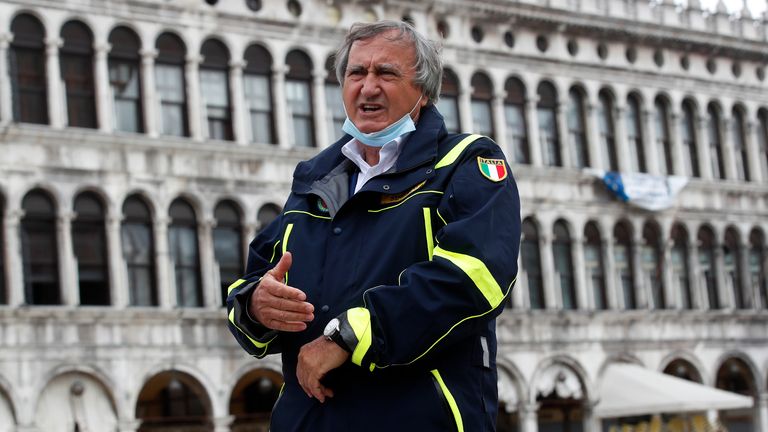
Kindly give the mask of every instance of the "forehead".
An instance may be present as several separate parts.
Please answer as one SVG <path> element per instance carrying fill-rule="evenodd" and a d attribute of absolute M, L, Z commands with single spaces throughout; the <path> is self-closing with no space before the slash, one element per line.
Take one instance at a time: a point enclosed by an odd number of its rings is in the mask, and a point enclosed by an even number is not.
<path fill-rule="evenodd" d="M 415 49 L 412 42 L 407 35 L 400 35 L 400 31 L 391 30 L 363 40 L 358 40 L 353 43 L 350 48 L 348 64 L 353 65 L 366 64 L 370 63 L 377 64 L 385 63 L 398 64 L 406 66 L 413 66 L 415 62 Z"/>

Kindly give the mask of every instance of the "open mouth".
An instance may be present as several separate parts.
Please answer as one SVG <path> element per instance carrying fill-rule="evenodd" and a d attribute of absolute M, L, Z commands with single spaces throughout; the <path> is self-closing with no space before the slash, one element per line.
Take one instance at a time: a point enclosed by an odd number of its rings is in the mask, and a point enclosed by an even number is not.
<path fill-rule="evenodd" d="M 361 104 L 360 106 L 359 104 L 360 111 L 361 110 L 366 113 L 373 113 L 383 109 L 383 107 L 379 105 L 375 104 Z"/>

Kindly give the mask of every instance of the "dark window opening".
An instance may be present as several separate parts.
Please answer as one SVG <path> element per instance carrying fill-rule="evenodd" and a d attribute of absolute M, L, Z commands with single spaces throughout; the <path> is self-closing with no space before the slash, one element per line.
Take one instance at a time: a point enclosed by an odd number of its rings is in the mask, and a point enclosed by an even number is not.
<path fill-rule="evenodd" d="M 100 199 L 94 193 L 83 193 L 76 198 L 74 206 L 76 217 L 72 225 L 72 237 L 78 272 L 80 300 L 80 305 L 110 305 L 110 292 L 105 218 L 104 217 L 104 209 Z"/>

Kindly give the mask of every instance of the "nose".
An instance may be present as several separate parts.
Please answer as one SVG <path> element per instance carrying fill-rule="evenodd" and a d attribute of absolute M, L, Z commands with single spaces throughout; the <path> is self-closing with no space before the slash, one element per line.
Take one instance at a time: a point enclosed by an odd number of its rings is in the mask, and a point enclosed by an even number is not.
<path fill-rule="evenodd" d="M 361 95 L 367 98 L 376 96 L 380 93 L 381 89 L 379 85 L 379 81 L 375 73 L 368 73 L 362 82 Z"/>

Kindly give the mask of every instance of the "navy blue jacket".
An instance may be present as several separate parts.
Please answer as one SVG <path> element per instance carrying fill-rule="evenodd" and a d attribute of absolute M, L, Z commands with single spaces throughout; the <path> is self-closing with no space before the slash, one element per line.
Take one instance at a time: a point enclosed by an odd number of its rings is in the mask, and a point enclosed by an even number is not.
<path fill-rule="evenodd" d="M 408 135 L 394 169 L 367 182 L 360 191 L 350 197 L 350 176 L 358 169 L 339 150 L 352 137 L 346 136 L 307 162 L 300 163 L 295 170 L 292 190 L 281 215 L 251 242 L 246 275 L 231 286 L 228 298 L 229 328 L 245 350 L 258 358 L 281 351 L 285 385 L 272 413 L 271 431 L 345 432 L 350 431 L 495 431 L 497 392 L 495 321 L 516 279 L 520 234 L 519 194 L 500 148 L 486 137 L 447 134 L 442 117 L 433 105 L 423 108 L 415 133 Z M 293 263 L 286 277 L 289 285 L 303 290 L 315 308 L 315 318 L 304 332 L 292 333 L 271 331 L 248 318 L 245 305 L 262 275 L 273 267 L 286 250 L 293 254 Z M 339 316 L 343 340 L 353 349 L 350 361 L 330 372 L 322 381 L 336 393 L 323 404 L 303 393 L 295 374 L 299 348 L 321 335 L 328 320 Z"/>

